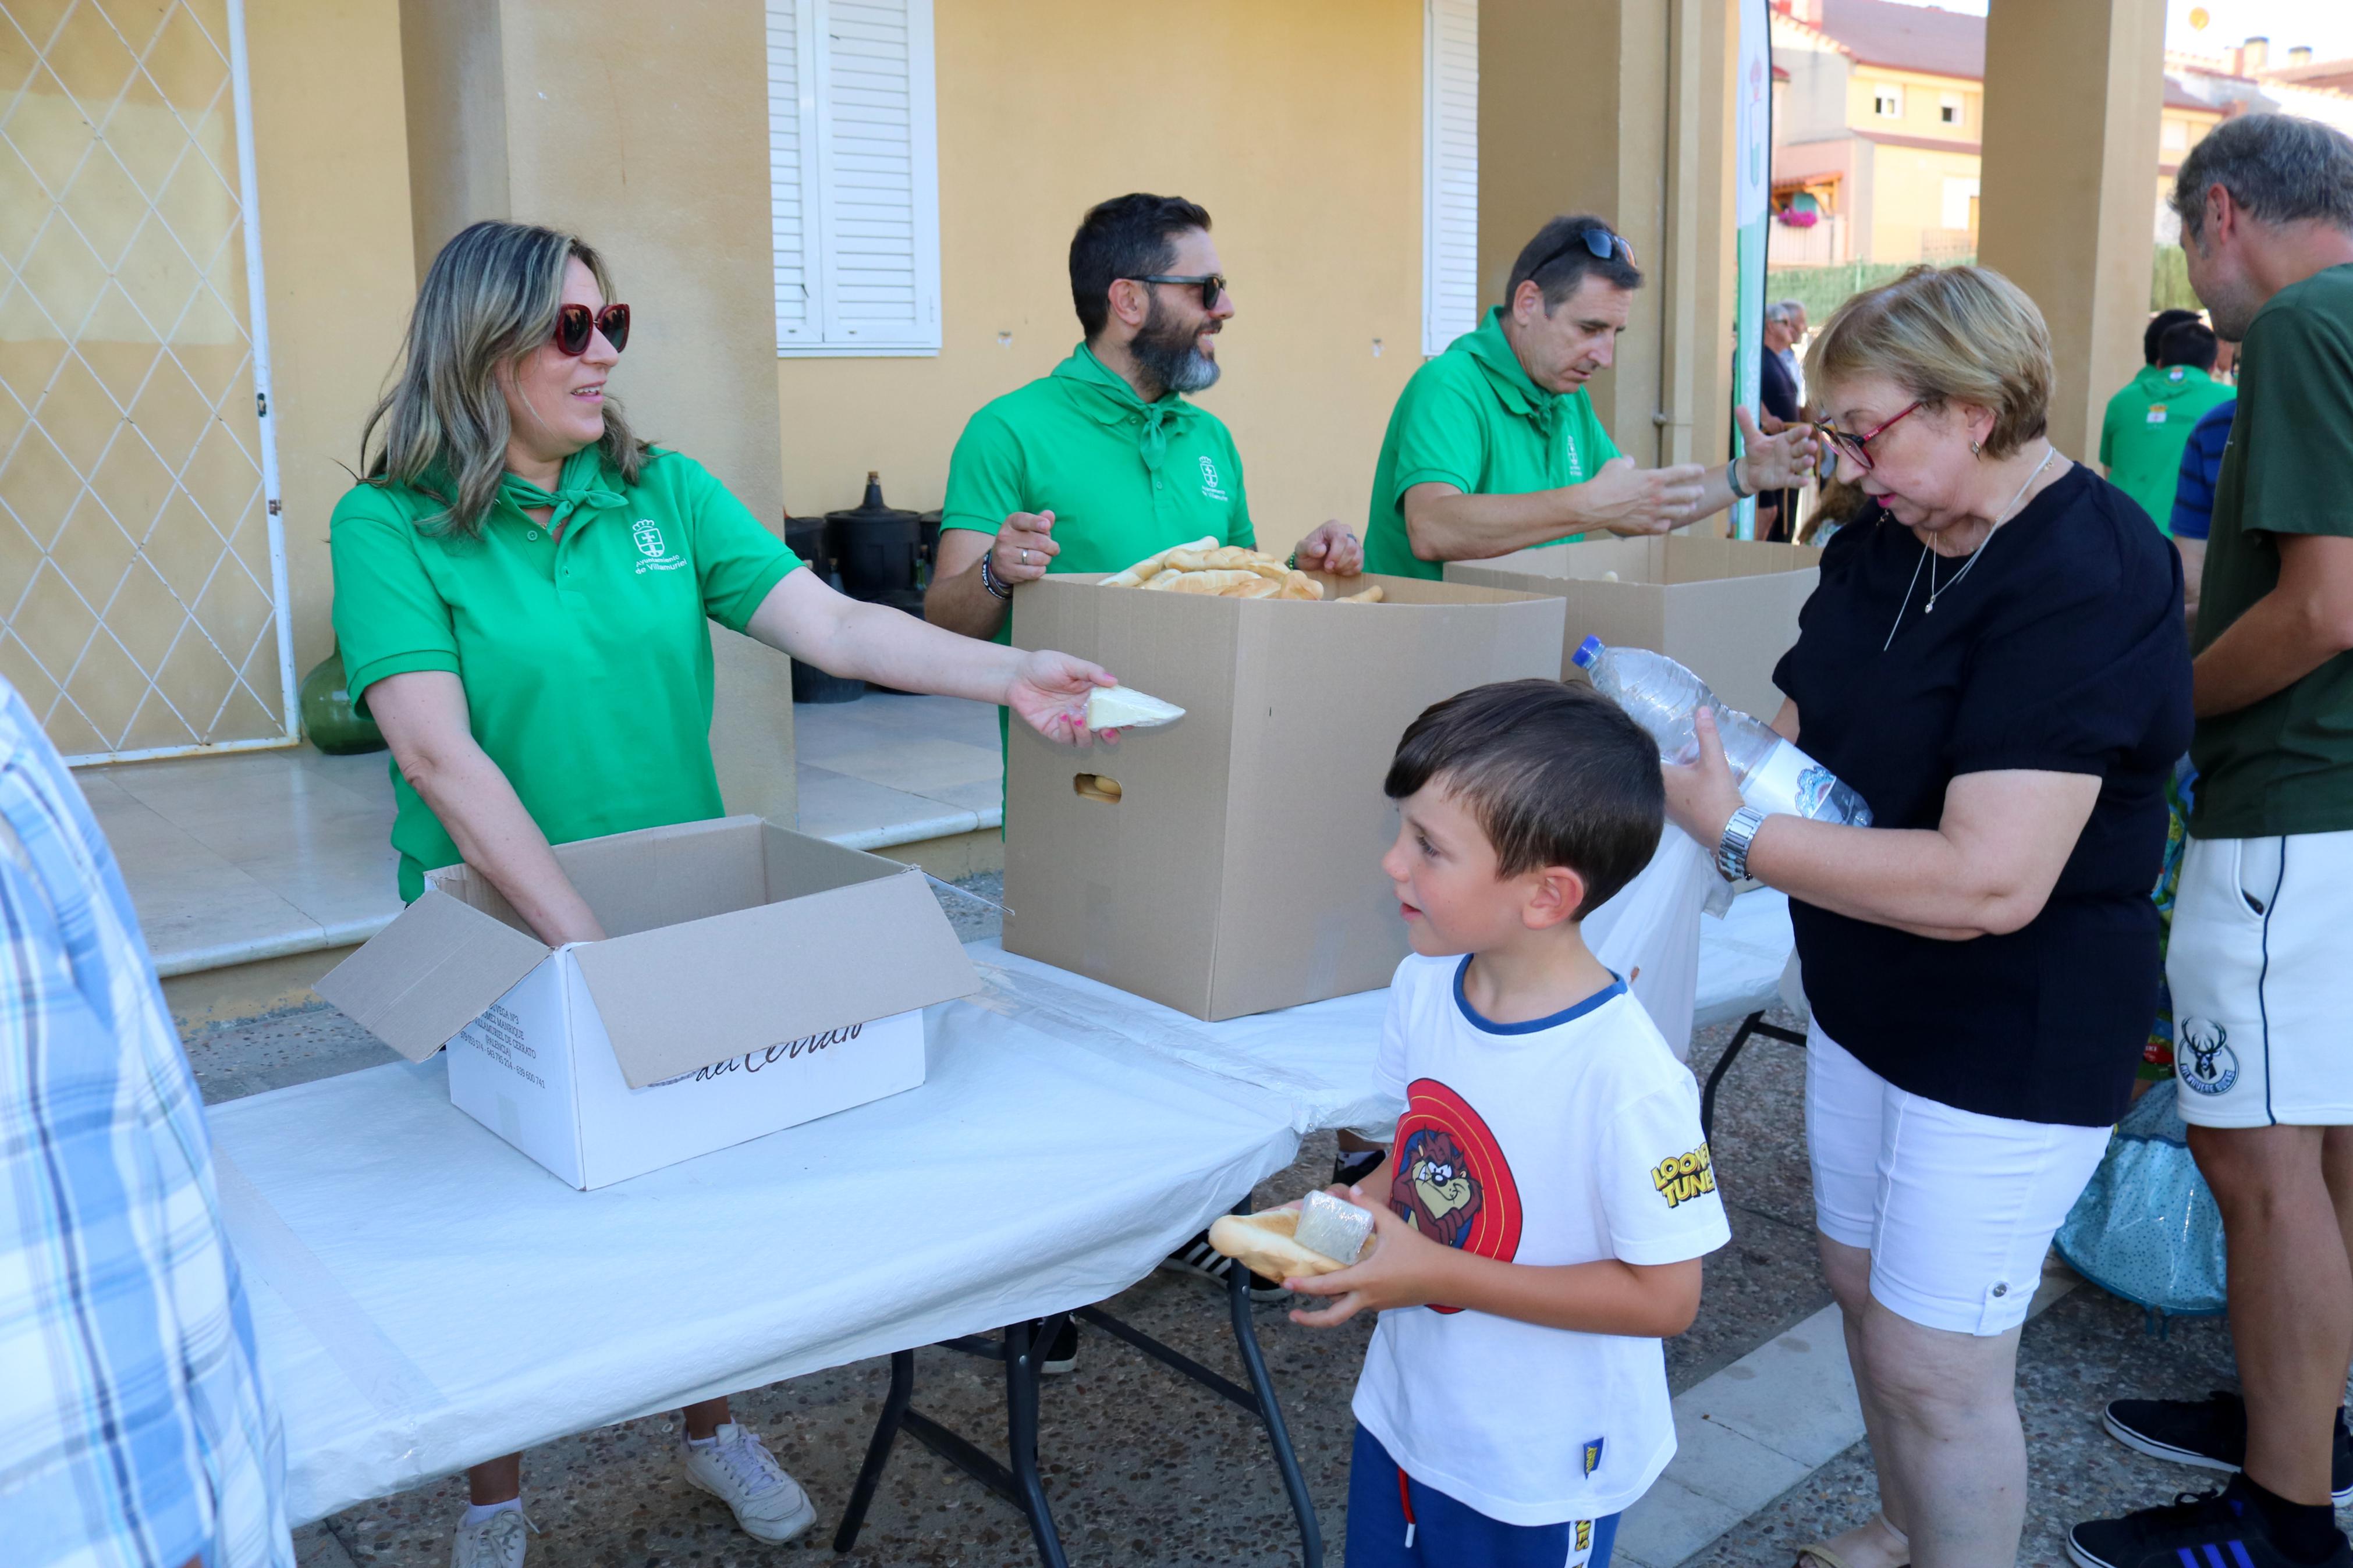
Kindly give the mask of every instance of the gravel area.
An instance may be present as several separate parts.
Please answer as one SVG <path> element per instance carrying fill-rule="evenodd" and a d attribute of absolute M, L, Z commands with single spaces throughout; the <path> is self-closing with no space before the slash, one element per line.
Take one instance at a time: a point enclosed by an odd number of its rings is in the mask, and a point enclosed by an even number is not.
<path fill-rule="evenodd" d="M 540 1568 L 638 1568 L 835 1561 L 846 1568 L 1017 1568 L 1035 1561 L 1020 1515 L 907 1439 L 894 1456 L 857 1552 L 836 1560 L 828 1549 L 887 1384 L 887 1362 L 875 1359 L 742 1394 L 735 1405 L 815 1498 L 820 1524 L 795 1546 L 768 1549 L 740 1533 L 722 1503 L 687 1486 L 670 1459 L 675 1417 L 650 1417 L 565 1438 L 531 1451 L 525 1460 L 526 1506 L 539 1530 L 530 1558 Z M 1044 1388 L 1040 1452 L 1058 1521 L 1074 1562 L 1170 1568 L 1295 1563 L 1296 1535 L 1261 1431 L 1236 1409 L 1096 1331 L 1085 1330 L 1078 1370 Z M 2078 1518 L 2155 1502 L 2212 1479 L 2131 1455 L 2098 1430 L 2100 1403 L 2121 1394 L 2201 1393 L 2233 1383 L 2228 1333 L 2218 1321 L 2185 1321 L 2153 1337 L 2137 1310 L 2083 1286 L 2028 1327 L 2021 1352 L 2021 1394 L 2031 1442 L 2031 1516 L 2022 1563 L 2063 1563 L 2063 1531 Z M 1666 1349 L 1672 1385 L 1686 1388 L 1827 1304 L 1813 1249 L 1800 1108 L 1803 1051 L 1760 1037 L 1726 1078 L 1715 1132 L 1715 1171 L 1733 1215 L 1735 1241 L 1709 1259 L 1699 1321 Z M 1309 1331 L 1271 1307 L 1255 1318 L 1335 1564 L 1344 1538 L 1350 1393 L 1370 1324 Z M 322 1006 L 193 1036 L 186 1044 L 208 1100 L 225 1100 L 396 1059 L 339 1013 Z M 305 1568 L 441 1568 L 464 1493 L 452 1478 L 351 1510 L 297 1533 Z M 1875 1507 L 1866 1446 L 1858 1444 L 1692 1562 L 1782 1568 L 1798 1544 L 1842 1529 Z M 1224 1328 L 1223 1299 L 1193 1281 L 1160 1273 L 1106 1303 L 1110 1310 L 1239 1381 L 1242 1375 Z M 918 1354 L 917 1405 L 988 1449 L 1003 1446 L 1002 1376 L 994 1364 L 931 1349 Z M 1260 1188 L 1261 1202 L 1282 1202 L 1329 1176 L 1330 1135 L 1308 1139 L 1297 1163 Z M 943 892 L 941 901 L 966 940 L 996 933 L 995 911 Z M 1692 1062 L 1704 1078 L 1733 1030 L 1701 1031 Z M 965 884 L 994 900 L 1002 879 L 992 874 Z"/>

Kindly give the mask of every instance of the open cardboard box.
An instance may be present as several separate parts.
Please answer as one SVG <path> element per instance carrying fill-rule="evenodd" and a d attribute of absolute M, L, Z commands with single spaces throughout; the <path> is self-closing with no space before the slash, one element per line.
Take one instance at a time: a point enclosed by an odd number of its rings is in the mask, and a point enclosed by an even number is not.
<path fill-rule="evenodd" d="M 548 949 L 486 879 L 463 864 L 431 872 L 420 899 L 315 985 L 319 993 L 407 1059 L 421 1062 L 447 1044 L 451 1102 L 577 1189 L 595 1188 L 920 1085 L 925 1070 L 922 1007 L 978 990 L 978 978 L 918 869 L 741 816 L 643 830 L 557 846 L 554 854 L 609 934 L 606 940 Z"/>
<path fill-rule="evenodd" d="M 1659 537 L 1600 540 L 1538 547 L 1484 561 L 1448 563 L 1446 582 L 1559 595 L 1568 603 L 1559 669 L 1562 679 L 1585 679 L 1569 658 L 1588 634 L 1609 645 L 1636 647 L 1664 653 L 1696 672 L 1725 702 L 1769 722 L 1783 700 L 1771 680 L 1772 668 L 1798 637 L 1798 613 L 1818 583 L 1820 550 L 1806 546 L 1672 534 Z"/>
<path fill-rule="evenodd" d="M 1008 747 L 1005 947 L 1209 1020 L 1234 1017 L 1386 985 L 1408 947 L 1393 889 L 1379 864 L 1398 828 L 1381 785 L 1401 731 L 1431 702 L 1488 681 L 1557 675 L 1565 611 L 1559 597 L 1396 577 L 1323 578 L 1327 593 L 1346 594 L 1379 583 L 1388 601 L 1376 605 L 1234 599 L 1098 586 L 1102 574 L 1064 574 L 1019 586 L 1012 605 L 1013 641 L 1094 659 L 1128 685 L 1187 709 L 1183 720 L 1081 752 L 1015 725 Z"/>

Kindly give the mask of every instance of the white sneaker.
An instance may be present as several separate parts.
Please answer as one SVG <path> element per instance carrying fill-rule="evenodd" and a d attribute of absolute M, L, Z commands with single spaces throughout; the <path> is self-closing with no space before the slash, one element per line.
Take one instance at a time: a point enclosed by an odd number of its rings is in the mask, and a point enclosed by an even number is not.
<path fill-rule="evenodd" d="M 520 1510 L 505 1510 L 477 1523 L 459 1522 L 453 1545 L 451 1568 L 523 1568 L 528 1533 L 537 1532 Z"/>
<path fill-rule="evenodd" d="M 689 1481 L 729 1504 L 744 1531 L 765 1542 L 782 1543 L 793 1540 L 815 1523 L 816 1510 L 800 1485 L 776 1462 L 758 1435 L 734 1422 L 718 1427 L 715 1443 L 699 1447 L 681 1439 L 681 1452 Z"/>

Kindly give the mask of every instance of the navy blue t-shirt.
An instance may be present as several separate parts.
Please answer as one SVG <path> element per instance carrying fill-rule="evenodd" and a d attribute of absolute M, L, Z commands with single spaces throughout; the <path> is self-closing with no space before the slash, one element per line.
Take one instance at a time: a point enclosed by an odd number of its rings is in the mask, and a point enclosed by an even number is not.
<path fill-rule="evenodd" d="M 2236 398 L 2213 406 L 2196 423 L 2185 446 L 2178 478 L 2177 493 L 2170 518 L 2170 531 L 2174 538 L 2208 539 L 2219 474 L 2234 419 Z"/>
<path fill-rule="evenodd" d="M 2019 931 L 1957 942 L 1932 940 L 1790 900 L 1807 997 L 1827 1035 L 1895 1086 L 1965 1110 L 2031 1121 L 2100 1126 L 2121 1115 L 2160 993 L 2158 921 L 2150 900 L 2168 826 L 2163 785 L 2191 734 L 2190 682 L 2179 556 L 2125 492 L 2078 464 L 1989 538 L 1967 579 L 1955 582 L 1958 561 L 1935 561 L 1944 590 L 1930 615 L 1919 539 L 1877 509 L 1833 536 L 1820 563 L 1820 584 L 1801 612 L 1799 638 L 1773 676 L 1799 710 L 1800 746 L 1862 795 L 1879 828 L 1936 828 L 1951 779 L 1973 772 L 2030 770 L 2098 774 L 2101 794 L 2042 911 Z"/>

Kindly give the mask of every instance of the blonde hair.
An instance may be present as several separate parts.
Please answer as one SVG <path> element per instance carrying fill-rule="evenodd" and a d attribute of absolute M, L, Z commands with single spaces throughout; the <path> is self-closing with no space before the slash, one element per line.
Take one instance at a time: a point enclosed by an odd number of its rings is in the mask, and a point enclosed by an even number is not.
<path fill-rule="evenodd" d="M 495 374 L 501 365 L 517 368 L 552 337 L 560 308 L 566 266 L 575 258 L 587 268 L 609 303 L 612 287 L 600 256 L 577 237 L 533 225 L 484 221 L 468 226 L 445 245 L 430 265 L 406 329 L 391 386 L 363 425 L 360 468 L 369 483 L 410 486 L 444 502 L 448 510 L 423 523 L 429 531 L 474 538 L 497 495 L 505 469 L 512 421 Z M 634 484 L 648 449 L 629 430 L 617 400 L 604 399 L 603 461 Z M 384 439 L 371 458 L 369 448 L 381 426 Z"/>
<path fill-rule="evenodd" d="M 1929 406 L 1962 401 L 1991 409 L 1995 422 L 1983 446 L 1986 456 L 2000 458 L 2044 433 L 2054 373 L 2048 331 L 2041 311 L 2025 293 L 2000 273 L 1977 266 L 1918 266 L 1888 283 L 1849 299 L 1831 317 L 1806 355 L 1806 382 L 1814 389 L 1859 375 L 1884 374 Z"/>

